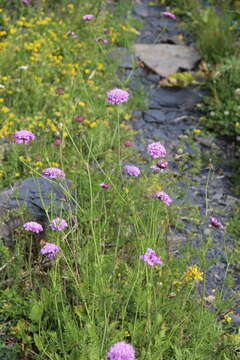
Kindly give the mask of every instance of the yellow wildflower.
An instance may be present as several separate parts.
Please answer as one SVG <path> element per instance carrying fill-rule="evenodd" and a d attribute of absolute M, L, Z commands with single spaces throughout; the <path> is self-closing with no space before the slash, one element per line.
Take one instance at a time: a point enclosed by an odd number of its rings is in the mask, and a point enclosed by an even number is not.
<path fill-rule="evenodd" d="M 60 167 L 60 164 L 56 162 L 52 162 L 51 165 L 53 167 L 58 167 L 56 168 Z"/>
<path fill-rule="evenodd" d="M 201 130 L 199 129 L 193 129 L 193 132 L 197 134 L 201 133 Z"/>
<path fill-rule="evenodd" d="M 97 123 L 95 122 L 93 122 L 89 124 L 90 128 L 93 128 L 97 126 Z"/>
<path fill-rule="evenodd" d="M 183 280 L 187 282 L 188 281 L 200 280 L 202 281 L 203 279 L 202 274 L 203 276 L 203 272 L 200 272 L 197 266 L 198 265 L 193 265 L 195 266 L 189 266 L 187 272 L 184 273 L 184 277 Z"/>
<path fill-rule="evenodd" d="M 2 113 L 3 112 L 6 113 L 10 112 L 10 109 L 8 107 L 4 106 L 1 108 Z"/>
<path fill-rule="evenodd" d="M 99 70 L 103 70 L 104 69 L 104 65 L 102 63 L 98 63 L 96 67 L 98 71 Z"/>
<path fill-rule="evenodd" d="M 226 314 L 224 315 L 224 319 L 227 323 L 231 323 L 232 319 L 229 315 L 231 313 Z"/>

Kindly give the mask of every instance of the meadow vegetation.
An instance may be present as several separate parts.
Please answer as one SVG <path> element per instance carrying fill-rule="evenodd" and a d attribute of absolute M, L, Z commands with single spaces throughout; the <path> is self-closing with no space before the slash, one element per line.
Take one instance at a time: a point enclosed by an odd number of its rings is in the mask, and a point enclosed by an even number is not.
<path fill-rule="evenodd" d="M 0 10 L 0 52 L 0 136 L 8 140 L 9 149 L 7 157 L 0 162 L 1 188 L 6 187 L 20 179 L 41 176 L 45 168 L 60 168 L 74 185 L 74 212 L 61 214 L 69 226 L 59 228 L 53 225 L 46 227 L 44 239 L 29 231 L 30 225 L 16 230 L 13 236 L 15 244 L 10 250 L 2 240 L 0 246 L 0 358 L 7 360 L 19 359 L 54 360 L 105 360 L 111 346 L 119 342 L 131 344 L 136 352 L 136 359 L 167 360 L 237 360 L 239 353 L 239 331 L 232 327 L 228 310 L 230 305 L 221 298 L 221 292 L 216 292 L 216 303 L 210 304 L 204 295 L 205 273 L 209 264 L 206 258 L 207 246 L 212 243 L 210 231 L 208 243 L 197 249 L 191 246 L 191 231 L 178 251 L 172 249 L 170 238 L 178 229 L 184 228 L 186 220 L 196 226 L 202 220 L 213 231 L 226 231 L 206 218 L 202 219 L 194 206 L 184 203 L 173 173 L 166 169 L 155 173 L 149 168 L 156 163 L 157 151 L 167 160 L 168 156 L 158 144 L 150 148 L 146 146 L 147 160 L 133 149 L 134 133 L 128 123 L 132 110 L 144 106 L 144 96 L 138 89 L 132 90 L 127 89 L 128 80 L 118 77 L 118 63 L 112 54 L 114 47 L 131 47 L 140 25 L 131 16 L 131 1 L 114 2 L 114 11 L 108 9 L 106 1 L 97 0 L 47 1 L 42 0 L 30 7 L 22 1 L 3 1 Z M 129 93 L 129 98 L 117 105 L 106 100 L 106 94 L 114 88 L 119 88 Z M 30 143 L 16 143 L 15 133 L 21 130 L 31 131 L 36 137 Z M 57 245 L 59 251 L 49 259 L 42 250 L 46 242 Z M 231 231 L 237 234 L 236 221 L 231 224 Z M 87 14 L 95 15 L 90 21 L 82 18 Z M 155 252 L 149 257 L 150 248 Z M 130 355 L 125 360 L 134 360 Z"/>

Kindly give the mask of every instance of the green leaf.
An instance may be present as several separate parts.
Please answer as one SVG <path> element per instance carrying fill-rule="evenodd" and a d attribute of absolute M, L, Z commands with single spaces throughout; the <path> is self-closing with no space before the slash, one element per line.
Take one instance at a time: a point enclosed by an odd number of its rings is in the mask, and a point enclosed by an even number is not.
<path fill-rule="evenodd" d="M 43 310 L 43 304 L 39 302 L 35 302 L 31 309 L 29 317 L 32 321 L 39 322 L 41 319 L 43 312 L 44 308 Z"/>

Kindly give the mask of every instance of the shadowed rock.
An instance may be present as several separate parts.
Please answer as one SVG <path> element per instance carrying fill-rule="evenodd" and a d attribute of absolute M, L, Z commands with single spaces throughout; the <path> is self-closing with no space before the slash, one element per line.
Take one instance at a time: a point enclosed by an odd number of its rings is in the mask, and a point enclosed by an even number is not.
<path fill-rule="evenodd" d="M 71 185 L 72 187 L 72 182 L 68 180 L 55 181 L 42 177 L 34 178 L 32 177 L 15 183 L 10 187 L 0 191 L 0 238 L 4 239 L 9 246 L 11 243 L 11 234 L 16 227 L 20 226 L 23 222 L 22 217 L 16 215 L 16 210 L 25 209 L 28 216 L 28 221 L 38 220 L 44 224 L 47 220 L 47 215 L 56 217 L 61 216 L 64 211 L 68 213 L 75 208 L 71 198 L 72 194 Z"/>

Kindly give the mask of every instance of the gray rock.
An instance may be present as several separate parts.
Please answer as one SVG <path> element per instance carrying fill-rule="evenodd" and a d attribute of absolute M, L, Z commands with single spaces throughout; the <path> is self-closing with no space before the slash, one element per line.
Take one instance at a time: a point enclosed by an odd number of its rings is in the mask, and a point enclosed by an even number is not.
<path fill-rule="evenodd" d="M 225 202 L 226 206 L 230 206 L 230 207 L 238 205 L 239 207 L 240 203 L 240 199 L 237 198 L 232 196 L 228 195 L 226 198 Z"/>
<path fill-rule="evenodd" d="M 197 92 L 197 89 L 190 86 L 186 88 L 161 88 L 161 87 L 150 90 L 150 108 L 155 109 L 162 109 L 162 107 L 169 107 L 189 110 L 193 108 L 196 103 L 200 101 L 201 97 L 201 94 Z"/>
<path fill-rule="evenodd" d="M 231 323 L 233 325 L 231 326 L 238 327 L 240 326 L 240 316 L 232 313 L 233 314 L 229 314 L 229 317 L 231 317 L 232 321 Z"/>
<path fill-rule="evenodd" d="M 56 217 L 57 216 L 61 216 L 63 212 L 71 212 L 74 208 L 74 204 L 70 198 L 73 194 L 71 188 L 71 181 L 67 180 L 55 181 L 42 177 L 36 178 L 28 178 L 22 181 L 17 182 L 8 188 L 0 190 L 0 238 L 5 239 L 7 243 L 11 242 L 11 234 L 16 227 L 20 226 L 23 219 L 16 215 L 16 209 L 26 209 L 26 211 L 29 215 L 29 220 L 38 220 L 43 223 L 47 221 L 47 215 Z"/>
<path fill-rule="evenodd" d="M 136 56 L 142 61 L 152 70 L 161 76 L 166 77 L 183 69 L 188 71 L 193 69 L 200 60 L 200 56 L 199 56 L 194 48 L 187 46 L 183 45 L 163 44 L 135 44 L 134 48 Z"/>

